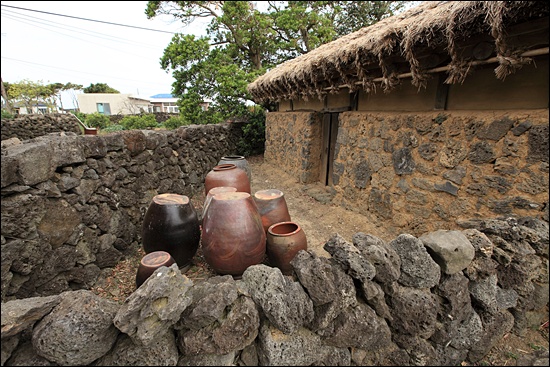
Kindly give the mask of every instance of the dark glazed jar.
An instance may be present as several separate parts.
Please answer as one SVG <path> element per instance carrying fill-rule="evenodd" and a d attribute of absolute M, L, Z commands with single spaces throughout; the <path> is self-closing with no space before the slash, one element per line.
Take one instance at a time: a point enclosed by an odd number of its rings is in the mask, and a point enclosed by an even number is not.
<path fill-rule="evenodd" d="M 243 192 L 223 192 L 213 196 L 210 202 L 209 207 L 203 220 L 202 235 L 202 250 L 205 260 L 213 269 L 217 273 L 221 275 L 229 274 L 238 279 L 249 266 L 259 264 L 264 261 L 266 252 L 266 236 L 256 204 L 249 193 Z"/>
<path fill-rule="evenodd" d="M 250 182 L 252 182 L 251 174 L 251 170 L 249 165 L 248 162 L 244 156 L 238 155 L 227 155 L 222 157 L 218 163 L 218 165 L 225 164 L 234 164 L 238 167 L 244 170 L 246 173 Z"/>
<path fill-rule="evenodd" d="M 238 192 L 242 192 L 251 193 L 251 188 L 249 179 L 244 170 L 233 164 L 222 164 L 216 166 L 206 175 L 204 184 L 205 188 L 205 196 L 214 187 L 224 186 L 235 187 Z"/>
<path fill-rule="evenodd" d="M 292 275 L 293 269 L 290 263 L 291 261 L 300 250 L 307 250 L 307 239 L 305 234 L 301 227 L 296 223 L 291 221 L 286 222 L 282 222 L 271 225 L 268 229 L 267 240 L 267 246 L 266 250 L 268 260 L 271 265 L 280 269 L 283 274 L 288 275 Z"/>
<path fill-rule="evenodd" d="M 163 266 L 169 267 L 176 262 L 173 257 L 168 253 L 164 251 L 155 251 L 145 255 L 141 260 L 137 270 L 136 277 L 136 288 L 138 288 L 153 274 L 155 270 Z"/>
<path fill-rule="evenodd" d="M 193 258 L 197 252 L 200 241 L 200 224 L 197 213 L 195 209 L 187 196 L 168 193 L 154 196 L 145 214 L 142 225 L 142 235 L 143 249 L 147 254 L 156 251 L 166 251 L 173 257 L 180 269 L 185 270 L 190 266 Z"/>
<path fill-rule="evenodd" d="M 280 222 L 291 221 L 291 219 L 283 192 L 276 189 L 268 189 L 264 190 L 260 190 L 255 193 L 253 197 L 258 207 L 264 229 L 267 235 L 268 228 L 273 224 Z"/>

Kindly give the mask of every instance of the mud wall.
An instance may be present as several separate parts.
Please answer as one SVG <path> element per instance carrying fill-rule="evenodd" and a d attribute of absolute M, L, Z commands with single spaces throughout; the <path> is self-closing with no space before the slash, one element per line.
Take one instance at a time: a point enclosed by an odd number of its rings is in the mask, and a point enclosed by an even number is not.
<path fill-rule="evenodd" d="M 381 225 L 394 227 L 397 233 L 404 231 L 416 235 L 435 230 L 456 228 L 458 222 L 472 217 L 531 216 L 548 220 L 548 109 L 542 110 L 484 112 L 480 111 L 430 112 L 372 112 L 352 111 L 339 113 L 339 124 L 333 164 L 334 197 L 331 202 L 354 211 L 374 214 Z M 302 182 L 316 181 L 320 158 L 320 112 L 278 112 L 267 115 L 265 160 L 282 168 Z"/>

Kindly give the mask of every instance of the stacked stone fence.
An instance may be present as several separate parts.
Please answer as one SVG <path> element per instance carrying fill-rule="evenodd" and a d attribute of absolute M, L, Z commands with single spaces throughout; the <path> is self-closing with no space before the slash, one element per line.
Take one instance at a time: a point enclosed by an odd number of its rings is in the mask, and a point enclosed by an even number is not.
<path fill-rule="evenodd" d="M 181 273 L 176 264 L 160 268 L 120 305 L 84 289 L 50 296 L 8 301 L 2 305 L 2 365 L 89 365 L 93 366 L 140 365 L 194 366 L 315 365 L 340 366 L 367 365 L 459 365 L 464 361 L 478 363 L 509 331 L 521 335 L 529 327 L 536 327 L 547 317 L 548 287 L 548 223 L 534 218 L 471 220 L 462 224 L 466 229 L 436 231 L 417 238 L 409 234 L 402 234 L 389 242 L 365 233 L 357 232 L 350 243 L 335 233 L 324 246 L 331 256 L 326 258 L 302 249 L 291 262 L 294 272 L 292 276 L 284 276 L 279 269 L 263 264 L 250 266 L 238 281 L 228 274 L 194 282 Z M 542 365 L 548 358 L 548 349 L 518 359 L 518 365 Z"/>
<path fill-rule="evenodd" d="M 5 140 L 13 138 L 17 138 L 21 140 L 27 140 L 38 137 L 57 132 L 73 132 L 77 134 L 83 134 L 82 128 L 73 114 L 51 113 L 53 114 L 37 114 L 19 115 L 13 118 L 6 118 L 2 119 L 1 128 L 1 140 Z M 157 112 L 153 114 L 158 123 L 163 123 L 171 117 L 180 116 L 176 113 Z M 118 124 L 126 115 L 110 115 L 109 119 L 112 124 Z"/>
<path fill-rule="evenodd" d="M 2 141 L 1 185 L 2 189 L 1 211 L 2 281 L 2 300 L 59 294 L 64 291 L 90 288 L 104 269 L 110 269 L 139 245 L 142 219 L 153 197 L 158 194 L 169 192 L 193 197 L 203 186 L 204 178 L 222 156 L 235 153 L 241 130 L 230 124 L 197 125 L 171 130 L 135 130 L 96 135 L 79 135 L 69 132 L 54 133 L 24 141 L 14 138 Z"/>
<path fill-rule="evenodd" d="M 529 328 L 537 327 L 548 318 L 548 222 L 534 217 L 477 218 L 460 222 L 460 230 L 438 230 L 416 237 L 405 232 L 388 242 L 366 233 L 358 232 L 349 240 L 334 234 L 324 246 L 330 257 L 320 257 L 309 251 L 302 251 L 293 259 L 294 276 L 285 276 L 277 269 L 261 263 L 248 268 L 239 281 L 230 276 L 215 276 L 196 283 L 184 276 L 176 266 L 161 268 L 121 304 L 95 295 L 90 289 L 103 271 L 108 271 L 139 244 L 141 221 L 153 196 L 166 191 L 191 196 L 203 187 L 204 177 L 223 155 L 233 152 L 239 134 L 231 124 L 182 127 L 173 131 L 134 130 L 92 136 L 69 132 L 53 133 L 29 140 L 9 139 L 2 142 L 1 199 L 2 299 L 1 317 L 2 365 L 436 365 L 459 365 L 462 361 L 479 362 L 509 331 L 521 336 Z"/>
<path fill-rule="evenodd" d="M 21 140 L 27 140 L 38 137 L 57 132 L 72 132 L 78 134 L 83 134 L 77 119 L 71 114 L 59 114 L 38 114 L 20 115 L 14 118 L 3 118 L 1 124 L 1 141 L 13 138 L 17 138 Z"/>

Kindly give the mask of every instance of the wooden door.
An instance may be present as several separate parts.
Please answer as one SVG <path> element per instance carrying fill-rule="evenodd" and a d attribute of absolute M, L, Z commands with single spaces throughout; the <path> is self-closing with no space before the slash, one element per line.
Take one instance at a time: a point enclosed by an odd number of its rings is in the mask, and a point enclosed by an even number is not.
<path fill-rule="evenodd" d="M 335 112 L 330 113 L 324 113 L 322 123 L 322 149 L 320 173 L 319 181 L 324 185 L 333 186 L 332 176 L 334 156 L 334 152 L 338 130 L 338 117 L 339 113 Z"/>

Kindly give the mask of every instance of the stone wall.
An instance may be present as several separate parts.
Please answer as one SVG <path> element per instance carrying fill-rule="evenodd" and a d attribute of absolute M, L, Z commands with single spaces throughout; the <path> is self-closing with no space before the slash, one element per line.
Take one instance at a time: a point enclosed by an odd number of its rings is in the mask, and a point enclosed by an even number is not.
<path fill-rule="evenodd" d="M 293 366 L 461 365 L 464 360 L 471 364 L 478 362 L 510 331 L 520 336 L 529 327 L 537 328 L 548 316 L 548 223 L 534 218 L 468 220 L 460 230 L 438 230 L 417 238 L 409 234 L 402 234 L 389 242 L 365 233 L 355 233 L 350 243 L 336 234 L 328 240 L 324 247 L 331 257 L 320 257 L 309 251 L 300 251 L 291 263 L 294 271 L 292 276 L 283 276 L 279 269 L 262 264 L 250 266 L 239 281 L 228 275 L 194 282 L 182 274 L 176 265 L 161 268 L 121 304 L 82 290 L 4 302 L 1 311 L 2 365 L 142 365 Z M 548 350 L 543 355 L 533 354 L 517 361 L 519 365 L 542 365 L 548 358 Z"/>
<path fill-rule="evenodd" d="M 26 140 L 56 132 L 72 132 L 78 134 L 83 133 L 79 124 L 74 115 L 70 114 L 31 114 L 27 115 L 20 115 L 12 119 L 3 118 L 1 124 L 1 141 L 13 138 L 17 138 L 21 140 Z"/>
<path fill-rule="evenodd" d="M 154 195 L 170 192 L 191 197 L 199 190 L 204 190 L 204 178 L 223 155 L 234 154 L 241 130 L 230 124 L 214 125 L 194 125 L 169 131 L 132 130 L 100 135 L 79 135 L 69 132 L 54 133 L 24 141 L 14 138 L 2 141 L 1 160 L 1 250 L 1 289 L 2 301 L 11 299 L 53 295 L 69 290 L 90 289 L 104 269 L 110 269 L 131 251 L 139 246 L 142 219 Z"/>
<path fill-rule="evenodd" d="M 291 112 L 287 113 L 271 112 L 267 114 L 266 123 L 266 145 L 264 155 L 265 160 L 274 163 L 288 173 L 296 177 L 302 183 L 310 183 L 318 181 L 321 150 L 322 115 L 308 112 Z"/>
<path fill-rule="evenodd" d="M 532 216 L 548 221 L 549 176 L 548 155 L 548 109 L 510 112 L 456 111 L 407 113 L 403 112 L 342 112 L 339 116 L 339 126 L 334 155 L 333 172 L 332 203 L 357 212 L 374 214 L 380 225 L 392 226 L 398 234 L 403 231 L 416 235 L 430 231 L 456 228 L 457 222 L 474 217 L 487 218 L 498 216 Z M 321 114 L 313 112 L 268 113 L 266 125 L 266 143 L 265 160 L 306 183 L 318 180 L 321 139 L 320 128 Z"/>

